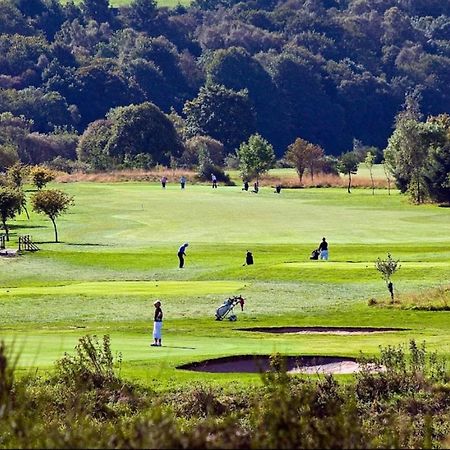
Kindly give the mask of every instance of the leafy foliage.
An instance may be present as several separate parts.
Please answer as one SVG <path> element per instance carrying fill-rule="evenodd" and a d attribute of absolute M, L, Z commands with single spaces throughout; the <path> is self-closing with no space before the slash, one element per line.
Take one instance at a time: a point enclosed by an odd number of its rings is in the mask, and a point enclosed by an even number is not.
<path fill-rule="evenodd" d="M 193 100 L 186 103 L 184 109 L 186 116 L 186 120 L 187 132 L 189 136 L 202 135 L 207 135 L 223 143 L 226 151 L 231 152 L 237 148 L 241 143 L 248 138 L 255 128 L 255 116 L 251 104 L 249 100 L 247 91 L 236 91 L 228 89 L 221 85 L 208 85 L 201 88 L 198 96 Z"/>
<path fill-rule="evenodd" d="M 294 143 L 289 146 L 285 156 L 286 161 L 294 166 L 299 176 L 300 182 L 301 184 L 302 182 L 303 175 L 306 169 L 309 169 L 312 180 L 314 176 L 314 172 L 320 168 L 323 162 L 324 154 L 323 149 L 300 138 L 297 138 Z"/>
<path fill-rule="evenodd" d="M 0 110 L 32 121 L 31 132 L 51 134 L 56 126 L 83 134 L 93 121 L 104 120 L 110 109 L 149 101 L 165 112 L 175 109 L 178 114 L 185 112 L 188 136 L 208 135 L 223 143 L 227 153 L 232 152 L 253 133 L 259 133 L 271 142 L 278 158 L 298 136 L 334 155 L 342 154 L 356 138 L 368 146 L 385 148 L 394 119 L 408 93 L 420 93 L 423 115 L 436 115 L 450 111 L 450 58 L 448 24 L 450 12 L 446 2 L 420 0 L 412 2 L 355 0 L 302 2 L 263 0 L 240 2 L 233 0 L 199 0 L 186 7 L 180 5 L 172 9 L 161 7 L 153 0 L 135 0 L 118 8 L 112 7 L 109 0 L 85 0 L 78 2 L 59 2 L 55 0 L 1 0 L 0 6 Z M 411 183 L 418 195 L 429 188 L 424 171 L 419 176 L 423 185 Z M 19 152 L 20 161 L 28 163 L 44 162 L 29 151 L 25 156 Z M 129 156 L 126 164 L 133 164 L 134 157 Z M 52 154 L 48 160 L 67 154 Z M 443 188 L 441 180 L 434 190 Z"/>
<path fill-rule="evenodd" d="M 22 191 L 18 189 L 9 187 L 8 186 L 4 187 L 0 187 L 0 214 L 3 227 L 6 234 L 6 239 L 9 240 L 9 229 L 7 225 L 7 220 L 12 219 L 20 212 L 22 207 L 24 203 L 24 195 Z"/>
<path fill-rule="evenodd" d="M 30 176 L 33 184 L 40 190 L 44 187 L 50 182 L 54 180 L 56 176 L 55 172 L 48 168 L 44 166 L 35 166 L 30 169 Z"/>
<path fill-rule="evenodd" d="M 74 446 L 112 448 L 389 448 L 413 448 L 436 447 L 442 444 L 449 431 L 447 417 L 450 408 L 447 385 L 448 375 L 445 361 L 435 354 L 427 352 L 425 344 L 418 345 L 410 340 L 408 352 L 403 346 L 382 348 L 378 358 L 361 358 L 362 370 L 354 379 L 342 384 L 330 375 L 307 379 L 287 374 L 281 355 L 273 355 L 271 370 L 262 375 L 262 386 L 233 387 L 228 389 L 202 385 L 187 386 L 183 389 L 160 393 L 149 391 L 124 380 L 117 374 L 108 336 L 100 343 L 94 335 L 80 338 L 74 356 L 65 355 L 57 364 L 55 373 L 48 380 L 30 376 L 19 381 L 14 380 L 14 365 L 2 342 L 0 349 L 0 433 L 6 447 L 49 447 Z M 385 369 L 374 371 L 374 366 Z"/>
<path fill-rule="evenodd" d="M 345 175 L 348 175 L 348 188 L 347 186 L 348 193 L 351 193 L 351 181 L 352 183 L 351 175 L 356 174 L 358 170 L 358 166 L 360 161 L 358 155 L 353 151 L 342 154 L 338 161 L 337 166 L 338 170 Z"/>
<path fill-rule="evenodd" d="M 239 159 L 239 166 L 242 178 L 248 181 L 254 178 L 258 181 L 259 177 L 273 167 L 275 161 L 275 157 L 273 147 L 263 138 L 258 133 L 249 137 L 248 142 L 242 144 L 237 152 L 237 155 Z"/>
<path fill-rule="evenodd" d="M 52 189 L 54 190 L 41 190 L 34 194 L 31 199 L 33 208 L 35 212 L 47 215 L 52 222 L 54 227 L 55 238 L 55 242 L 58 243 L 58 233 L 56 223 L 56 218 L 67 211 L 70 206 L 74 204 L 74 198 L 59 190 Z"/>

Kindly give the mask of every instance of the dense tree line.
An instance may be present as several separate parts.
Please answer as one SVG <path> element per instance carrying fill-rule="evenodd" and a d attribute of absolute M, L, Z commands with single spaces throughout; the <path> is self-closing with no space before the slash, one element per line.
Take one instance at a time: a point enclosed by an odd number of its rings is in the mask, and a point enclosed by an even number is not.
<path fill-rule="evenodd" d="M 386 147 L 396 116 L 408 93 L 421 94 L 421 110 L 425 117 L 450 111 L 450 4 L 436 0 L 254 0 L 243 2 L 232 0 L 195 0 L 190 7 L 158 8 L 155 0 L 131 0 L 128 6 L 113 9 L 107 0 L 83 0 L 78 4 L 53 0 L 0 0 L 0 113 L 7 113 L 11 133 L 21 136 L 20 140 L 0 138 L 3 153 L 17 153 L 24 162 L 36 164 L 57 155 L 70 159 L 75 157 L 74 143 L 82 134 L 81 143 L 94 139 L 103 148 L 92 156 L 106 166 L 112 161 L 149 153 L 148 163 L 167 163 L 169 154 L 176 157 L 183 153 L 183 143 L 195 136 L 208 136 L 223 144 L 225 154 L 233 152 L 255 132 L 272 144 L 278 158 L 299 137 L 335 155 L 352 149 L 355 139 L 367 146 Z M 126 113 L 120 108 L 132 105 L 150 105 L 169 116 L 173 128 L 162 128 L 172 137 L 154 147 L 154 141 L 130 150 L 114 148 L 110 135 L 118 139 L 120 116 Z M 27 146 L 23 143 L 32 139 L 38 143 Z M 54 142 L 60 143 L 64 134 L 63 151 Z M 81 144 L 77 154 L 85 155 Z M 148 123 L 141 119 L 140 124 L 147 128 Z"/>

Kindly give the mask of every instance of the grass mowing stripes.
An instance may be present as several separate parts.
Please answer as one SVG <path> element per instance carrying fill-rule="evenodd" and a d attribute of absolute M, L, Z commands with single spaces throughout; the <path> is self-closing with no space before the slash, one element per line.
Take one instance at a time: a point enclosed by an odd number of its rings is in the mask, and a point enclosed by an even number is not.
<path fill-rule="evenodd" d="M 231 376 L 178 372 L 175 365 L 209 357 L 248 353 L 288 352 L 292 354 L 325 354 L 357 357 L 360 351 L 376 354 L 378 346 L 406 342 L 411 338 L 427 341 L 430 347 L 450 357 L 450 323 L 447 311 L 433 312 L 367 307 L 368 298 L 388 298 L 385 285 L 374 268 L 374 260 L 391 252 L 403 265 L 393 279 L 399 295 L 437 288 L 450 279 L 450 210 L 432 205 L 413 206 L 402 195 L 381 190 L 356 189 L 349 196 L 344 189 L 321 189 L 283 190 L 281 195 L 274 194 L 272 189 L 264 187 L 258 195 L 241 191 L 240 187 L 220 187 L 216 190 L 200 185 L 189 185 L 183 193 L 176 184 L 163 191 L 158 184 L 138 183 L 74 183 L 57 186 L 75 197 L 76 205 L 57 221 L 62 243 L 53 245 L 51 222 L 32 213 L 30 222 L 23 215 L 11 224 L 13 246 L 18 234 L 31 234 L 42 250 L 19 258 L 0 258 L 0 337 L 15 344 L 21 355 L 20 366 L 50 368 L 54 360 L 73 347 L 78 337 L 86 333 L 111 334 L 114 349 L 124 354 L 124 375 L 148 382 L 158 377 L 162 384 L 179 383 L 194 379 L 228 381 Z M 258 336 L 233 330 L 239 326 L 362 326 L 403 327 L 411 331 L 366 336 L 298 335 Z M 238 312 L 238 325 L 214 321 L 214 311 L 227 296 L 240 293 L 247 298 L 244 312 Z M 155 297 L 162 297 L 165 315 L 163 339 L 166 346 L 157 353 L 150 348 L 153 305 Z M 309 256 L 324 235 L 330 243 L 330 262 L 310 261 Z M 179 244 L 189 242 L 185 269 L 179 270 L 176 254 Z M 254 266 L 243 267 L 246 249 L 254 252 Z M 245 380 L 256 381 L 258 376 L 244 376 Z"/>

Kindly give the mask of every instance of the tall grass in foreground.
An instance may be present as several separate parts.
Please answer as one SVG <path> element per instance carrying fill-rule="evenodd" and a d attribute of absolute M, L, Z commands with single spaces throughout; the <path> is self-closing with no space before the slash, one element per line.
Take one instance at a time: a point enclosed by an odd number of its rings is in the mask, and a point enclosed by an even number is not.
<path fill-rule="evenodd" d="M 58 363 L 51 378 L 41 378 L 35 375 L 15 382 L 13 366 L 9 366 L 5 346 L 0 345 L 0 447 L 7 448 L 297 448 L 426 448 L 437 447 L 449 437 L 450 391 L 448 375 L 443 361 L 434 354 L 428 354 L 425 344 L 418 345 L 411 340 L 408 352 L 402 347 L 383 348 L 377 360 L 363 362 L 365 368 L 352 382 L 341 384 L 332 375 L 309 378 L 288 375 L 279 357 L 274 354 L 271 372 L 261 375 L 262 385 L 253 387 L 231 386 L 227 388 L 208 385 L 186 386 L 181 390 L 158 394 L 121 379 L 117 371 L 119 361 L 111 353 L 109 338 L 105 336 L 100 344 L 95 336 L 84 336 L 76 347 L 74 356 L 66 355 Z M 382 371 L 372 371 L 374 364 L 384 366 Z"/>
<path fill-rule="evenodd" d="M 395 302 L 384 299 L 379 300 L 371 298 L 368 303 L 370 307 L 375 305 L 415 310 L 436 311 L 450 311 L 450 285 L 442 285 L 437 287 L 420 291 L 403 293 L 398 295 Z"/>

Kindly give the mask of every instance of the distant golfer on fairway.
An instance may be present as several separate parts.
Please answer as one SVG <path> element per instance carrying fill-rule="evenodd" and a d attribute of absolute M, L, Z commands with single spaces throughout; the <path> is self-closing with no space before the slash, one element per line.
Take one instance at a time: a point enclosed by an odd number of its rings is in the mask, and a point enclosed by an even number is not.
<path fill-rule="evenodd" d="M 154 302 L 155 309 L 153 333 L 154 343 L 151 344 L 151 346 L 162 346 L 161 340 L 162 338 L 162 328 L 163 312 L 161 306 L 161 301 L 158 300 Z"/>
<path fill-rule="evenodd" d="M 188 246 L 189 245 L 188 243 L 185 243 L 179 248 L 178 252 L 179 264 L 179 268 L 183 268 L 184 266 L 184 256 L 186 256 L 185 250 Z"/>
<path fill-rule="evenodd" d="M 324 236 L 319 246 L 318 250 L 320 251 L 320 259 L 323 260 L 328 260 L 328 244 L 325 238 Z"/>
<path fill-rule="evenodd" d="M 243 266 L 248 265 L 254 265 L 253 256 L 251 252 L 247 250 L 246 257 L 246 261 L 243 265 Z"/>

